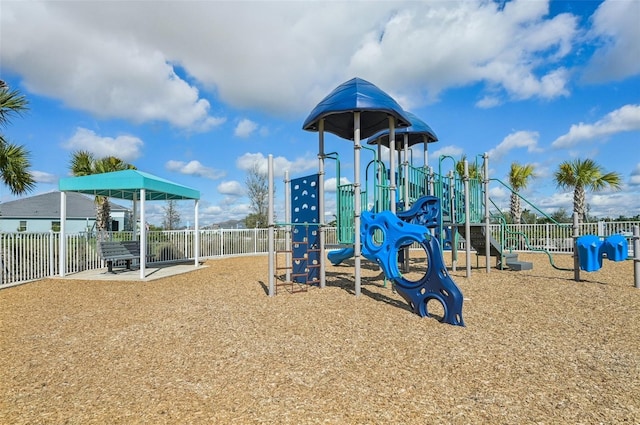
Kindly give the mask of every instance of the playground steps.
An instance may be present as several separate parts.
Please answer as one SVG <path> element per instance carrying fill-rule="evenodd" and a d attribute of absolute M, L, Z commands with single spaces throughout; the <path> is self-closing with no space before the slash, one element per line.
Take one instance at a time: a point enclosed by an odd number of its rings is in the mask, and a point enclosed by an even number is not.
<path fill-rule="evenodd" d="M 497 268 L 501 270 L 507 268 L 515 271 L 528 270 L 532 270 L 532 263 L 522 261 L 518 261 L 518 253 L 504 253 L 500 244 L 491 235 L 489 239 L 490 245 L 490 256 L 497 258 Z M 476 250 L 478 256 L 486 256 L 486 242 L 484 225 L 470 225 L 470 236 L 467 238 L 465 226 L 458 226 L 458 231 L 463 238 Z"/>
<path fill-rule="evenodd" d="M 532 270 L 532 263 L 530 262 L 518 261 L 518 254 L 514 253 L 505 253 L 503 255 L 504 265 L 508 268 L 515 271 L 528 270 Z M 500 269 L 504 269 L 504 267 L 499 267 Z"/>

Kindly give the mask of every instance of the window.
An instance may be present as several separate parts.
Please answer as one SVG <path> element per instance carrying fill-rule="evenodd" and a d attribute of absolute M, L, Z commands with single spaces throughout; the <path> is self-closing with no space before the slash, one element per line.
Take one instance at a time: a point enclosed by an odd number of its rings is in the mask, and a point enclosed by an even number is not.
<path fill-rule="evenodd" d="M 25 220 L 21 220 L 20 222 L 19 220 L 19 225 L 17 231 L 20 232 L 25 232 L 27 229 L 27 221 Z"/>
<path fill-rule="evenodd" d="M 51 230 L 55 232 L 59 232 L 60 230 L 60 221 L 52 221 L 51 224 Z"/>

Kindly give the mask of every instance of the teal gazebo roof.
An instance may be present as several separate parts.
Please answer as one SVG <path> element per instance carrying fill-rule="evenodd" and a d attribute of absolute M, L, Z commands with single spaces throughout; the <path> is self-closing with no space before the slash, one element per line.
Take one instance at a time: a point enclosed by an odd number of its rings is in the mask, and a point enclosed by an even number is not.
<path fill-rule="evenodd" d="M 138 170 L 124 170 L 113 172 L 75 177 L 63 178 L 59 180 L 59 190 L 63 192 L 74 192 L 130 200 L 140 200 L 140 190 L 145 189 L 145 200 L 200 200 L 200 192 L 196 190 Z"/>

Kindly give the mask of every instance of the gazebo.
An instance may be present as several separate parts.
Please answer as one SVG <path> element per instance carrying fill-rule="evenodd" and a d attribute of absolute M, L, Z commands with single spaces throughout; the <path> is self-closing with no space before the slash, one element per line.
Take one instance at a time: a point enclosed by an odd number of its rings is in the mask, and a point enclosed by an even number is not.
<path fill-rule="evenodd" d="M 199 264 L 199 253 L 198 210 L 200 195 L 199 191 L 138 170 L 124 170 L 112 172 L 76 177 L 63 178 L 59 180 L 59 189 L 61 193 L 60 222 L 60 256 L 59 261 L 60 277 L 64 277 L 66 273 L 66 252 L 65 233 L 66 211 L 66 192 L 76 192 L 98 196 L 102 196 L 133 201 L 134 219 L 137 215 L 137 204 L 140 204 L 140 236 L 140 278 L 145 279 L 146 256 L 145 202 L 163 200 L 194 200 L 194 226 L 195 232 L 194 245 L 195 267 Z"/>

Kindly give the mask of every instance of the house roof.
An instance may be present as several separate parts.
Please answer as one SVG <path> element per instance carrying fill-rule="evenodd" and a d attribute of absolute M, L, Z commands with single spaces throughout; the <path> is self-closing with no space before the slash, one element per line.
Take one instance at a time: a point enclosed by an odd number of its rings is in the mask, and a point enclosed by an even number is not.
<path fill-rule="evenodd" d="M 145 200 L 182 200 L 191 199 L 195 200 L 200 198 L 200 191 L 174 183 L 156 176 L 137 170 L 125 170 L 77 177 L 63 178 L 59 180 L 59 190 L 66 192 L 75 192 L 131 200 L 140 199 L 141 189 L 145 190 Z"/>
<path fill-rule="evenodd" d="M 0 204 L 0 218 L 45 218 L 60 219 L 60 207 L 61 199 L 60 192 L 56 191 L 3 203 Z M 67 193 L 67 218 L 94 218 L 96 215 L 96 210 L 94 198 L 78 193 Z M 129 211 L 126 207 L 110 202 L 112 211 Z"/>

